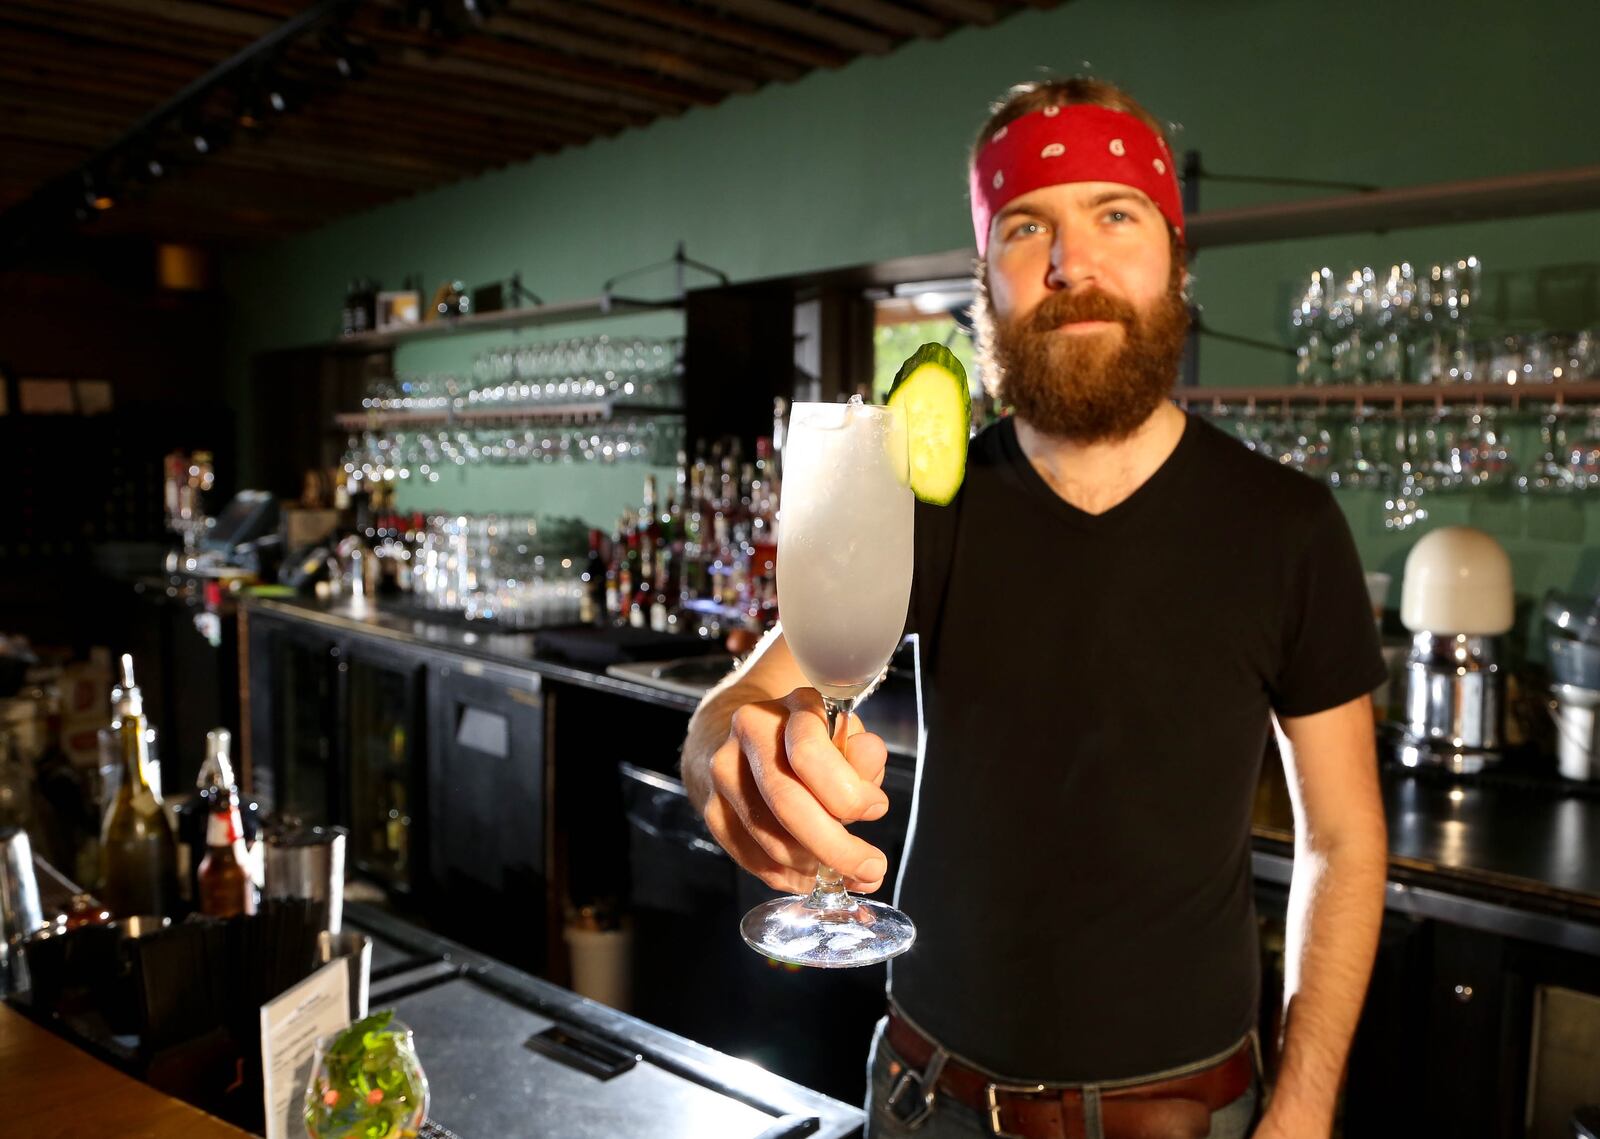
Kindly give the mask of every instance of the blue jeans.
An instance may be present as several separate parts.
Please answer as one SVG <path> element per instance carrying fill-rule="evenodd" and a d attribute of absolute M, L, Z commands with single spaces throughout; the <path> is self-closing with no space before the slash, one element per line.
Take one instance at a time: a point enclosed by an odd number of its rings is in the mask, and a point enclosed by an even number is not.
<path fill-rule="evenodd" d="M 904 1066 L 904 1060 L 894 1053 L 885 1039 L 887 1022 L 886 1017 L 878 1022 L 869 1057 L 866 1139 L 969 1139 L 991 1135 L 987 1118 L 969 1106 L 953 1101 L 941 1093 L 931 1115 L 916 1128 L 908 1128 L 890 1112 L 887 1103 L 894 1081 L 890 1073 L 891 1061 Z M 1213 1113 L 1207 1139 L 1248 1139 L 1257 1121 L 1260 1096 L 1260 1071 L 1258 1054 L 1256 1077 L 1250 1089 L 1236 1100 Z M 1093 1126 L 1087 1139 L 1102 1139 L 1097 1124 Z M 1150 1079 L 1163 1079 L 1166 1073 L 1152 1073 Z"/>

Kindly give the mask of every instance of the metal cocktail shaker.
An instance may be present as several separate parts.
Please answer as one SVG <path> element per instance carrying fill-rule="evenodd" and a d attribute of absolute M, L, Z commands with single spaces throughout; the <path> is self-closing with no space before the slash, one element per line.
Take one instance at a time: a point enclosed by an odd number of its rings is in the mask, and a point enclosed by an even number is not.
<path fill-rule="evenodd" d="M 265 849 L 265 897 L 307 899 L 328 904 L 328 932 L 336 934 L 341 931 L 345 857 L 347 832 L 341 827 L 310 826 L 278 830 L 267 835 Z"/>
<path fill-rule="evenodd" d="M 43 926 L 44 922 L 30 842 L 26 831 L 16 827 L 0 828 L 0 992 L 12 992 L 26 986 L 26 980 L 21 951 L 23 940 Z"/>

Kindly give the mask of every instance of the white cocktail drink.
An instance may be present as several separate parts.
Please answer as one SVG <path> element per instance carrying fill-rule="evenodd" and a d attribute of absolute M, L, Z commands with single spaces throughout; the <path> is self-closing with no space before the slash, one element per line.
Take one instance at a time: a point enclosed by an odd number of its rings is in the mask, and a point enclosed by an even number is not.
<path fill-rule="evenodd" d="M 901 638 L 912 579 L 914 495 L 910 487 L 905 414 L 897 409 L 864 405 L 858 397 L 846 404 L 794 404 L 786 440 L 777 561 L 779 614 L 784 637 L 806 679 L 822 694 L 830 736 L 842 752 L 847 742 L 850 711 L 856 700 L 882 673 Z M 853 967 L 883 961 L 909 949 L 915 937 L 914 925 L 892 905 L 850 896 L 838 871 L 819 865 L 813 893 L 776 899 L 750 910 L 740 925 L 746 943 L 777 960 L 823 968 Z"/>
<path fill-rule="evenodd" d="M 858 697 L 881 673 L 901 638 L 912 576 L 914 498 L 907 479 L 905 417 L 887 408 L 849 404 L 795 404 L 786 445 L 777 566 L 780 617 L 787 643 L 807 678 L 825 696 L 840 700 Z"/>

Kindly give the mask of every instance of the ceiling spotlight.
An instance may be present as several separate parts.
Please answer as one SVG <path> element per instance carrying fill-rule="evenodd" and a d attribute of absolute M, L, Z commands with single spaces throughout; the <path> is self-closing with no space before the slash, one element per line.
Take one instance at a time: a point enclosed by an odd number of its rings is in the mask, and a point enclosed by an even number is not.
<path fill-rule="evenodd" d="M 83 196 L 84 203 L 95 211 L 104 211 L 111 208 L 116 204 L 116 200 L 109 188 L 86 171 L 83 176 L 84 189 Z"/>
<path fill-rule="evenodd" d="M 203 131 L 197 131 L 192 137 L 192 143 L 195 150 L 201 154 L 208 154 L 212 150 L 213 144 L 209 136 Z"/>
<path fill-rule="evenodd" d="M 144 168 L 146 173 L 153 179 L 160 179 L 165 173 L 165 167 L 159 158 L 152 156 L 145 161 Z"/>
<path fill-rule="evenodd" d="M 324 36 L 322 41 L 324 49 L 332 56 L 335 68 L 341 77 L 348 80 L 354 80 L 362 78 L 373 59 L 372 49 L 366 45 L 353 42 L 340 29 L 331 29 Z"/>
<path fill-rule="evenodd" d="M 287 110 L 288 102 L 284 94 L 281 90 L 274 88 L 267 93 L 265 101 L 270 109 L 276 113 L 282 113 Z"/>

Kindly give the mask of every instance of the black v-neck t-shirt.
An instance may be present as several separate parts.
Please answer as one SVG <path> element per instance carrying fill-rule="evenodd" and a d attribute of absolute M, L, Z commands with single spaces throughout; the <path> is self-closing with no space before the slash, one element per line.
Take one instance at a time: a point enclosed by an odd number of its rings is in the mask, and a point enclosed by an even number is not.
<path fill-rule="evenodd" d="M 925 730 L 914 817 L 897 898 L 919 931 L 913 951 L 891 963 L 891 994 L 908 1015 L 949 1049 L 998 1074 L 1024 1081 L 1096 1081 L 1146 1075 L 1216 1054 L 1240 1039 L 1257 1021 L 1259 960 L 1251 871 L 1250 814 L 1273 713 L 1306 715 L 1353 700 L 1382 683 L 1384 669 L 1357 554 L 1341 511 L 1324 485 L 1257 455 L 1192 415 L 1173 454 L 1133 495 L 1103 514 L 1090 515 L 1063 501 L 1029 464 L 1007 419 L 972 440 L 964 486 L 951 506 L 917 508 L 917 567 L 907 627 L 918 633 Z"/>

